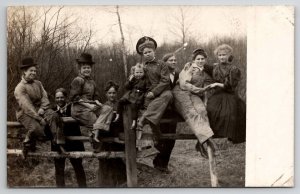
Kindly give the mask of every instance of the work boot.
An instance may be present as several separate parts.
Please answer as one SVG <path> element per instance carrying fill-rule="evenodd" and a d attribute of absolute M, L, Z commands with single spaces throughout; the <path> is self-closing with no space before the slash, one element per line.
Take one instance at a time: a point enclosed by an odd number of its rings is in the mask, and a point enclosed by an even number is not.
<path fill-rule="evenodd" d="M 22 156 L 22 158 L 25 160 L 26 159 L 29 151 L 34 152 L 36 151 L 36 142 L 29 139 L 26 139 L 24 141 L 23 143 Z M 26 140 L 26 143 L 25 141 Z"/>
<path fill-rule="evenodd" d="M 196 145 L 196 147 L 195 145 L 196 150 L 200 152 L 201 156 L 207 159 L 208 159 L 208 155 L 207 150 L 204 146 L 204 142 L 202 145 L 198 140 Z M 205 143 L 206 145 L 206 142 Z"/>
<path fill-rule="evenodd" d="M 212 139 L 213 138 L 210 138 L 208 139 L 203 143 L 202 144 L 198 141 L 195 147 L 196 147 L 196 150 L 200 152 L 201 156 L 207 159 L 208 159 L 207 145 L 208 146 L 210 146 L 214 155 L 215 155 L 216 150 L 218 149 L 216 144 L 215 143 Z"/>
<path fill-rule="evenodd" d="M 92 142 L 93 152 L 96 153 L 100 153 L 102 149 L 102 143 L 101 142 L 97 143 L 99 142 Z"/>

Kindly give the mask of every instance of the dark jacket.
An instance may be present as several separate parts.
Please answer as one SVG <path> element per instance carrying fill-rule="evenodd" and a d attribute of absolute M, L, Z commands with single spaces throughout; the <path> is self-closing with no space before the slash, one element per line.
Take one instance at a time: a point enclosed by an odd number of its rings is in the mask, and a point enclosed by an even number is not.
<path fill-rule="evenodd" d="M 72 102 L 75 102 L 81 99 L 85 101 L 87 101 L 100 100 L 99 95 L 99 93 L 97 89 L 95 81 L 90 78 L 86 78 L 80 74 L 72 81 L 71 86 L 70 93 L 69 97 Z"/>
<path fill-rule="evenodd" d="M 170 90 L 170 79 L 169 75 L 170 73 L 167 65 L 162 61 L 155 59 L 154 60 L 149 62 L 145 62 L 145 73 L 151 85 L 148 91 L 153 93 L 155 97 L 159 96 L 163 91 Z"/>
<path fill-rule="evenodd" d="M 139 105 L 143 104 L 144 100 L 145 93 L 147 92 L 150 86 L 150 84 L 146 77 L 144 77 L 140 79 L 133 78 L 131 81 L 127 81 L 125 85 L 126 90 L 128 90 L 123 96 L 121 99 L 125 99 L 129 101 L 130 103 Z"/>
<path fill-rule="evenodd" d="M 64 129 L 63 129 L 65 137 L 66 136 L 81 136 L 81 132 L 80 129 L 79 124 L 75 123 L 65 123 L 64 125 Z M 67 151 L 85 151 L 83 143 L 80 141 L 70 141 L 66 140 L 66 143 L 64 147 L 66 150 Z M 57 106 L 53 107 L 52 109 L 58 113 L 61 117 L 70 117 L 71 115 L 71 104 L 69 104 L 66 108 L 61 111 L 59 111 Z M 53 151 L 57 151 L 58 148 L 54 146 L 51 147 Z"/>
<path fill-rule="evenodd" d="M 179 77 L 179 72 L 175 70 L 174 73 L 174 81 L 172 82 L 170 78 L 170 86 L 172 90 L 176 85 L 177 81 Z"/>

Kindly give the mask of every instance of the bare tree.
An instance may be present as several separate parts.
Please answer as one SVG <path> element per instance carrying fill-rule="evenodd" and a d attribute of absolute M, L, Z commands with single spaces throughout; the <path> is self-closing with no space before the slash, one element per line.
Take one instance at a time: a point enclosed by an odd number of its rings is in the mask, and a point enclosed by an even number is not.
<path fill-rule="evenodd" d="M 125 75 L 126 77 L 128 76 L 127 63 L 126 49 L 125 45 L 125 41 L 122 25 L 119 9 L 119 7 L 117 4 L 116 8 L 116 12 L 118 20 L 118 23 L 119 27 L 121 36 L 122 50 L 122 56 L 124 68 Z"/>
<path fill-rule="evenodd" d="M 177 12 L 170 16 L 171 17 L 168 22 L 169 26 L 169 31 L 176 36 L 177 36 L 180 41 L 181 44 L 183 44 L 187 42 L 189 37 L 190 29 L 193 23 L 193 18 L 190 13 L 188 7 L 184 7 L 180 6 Z"/>

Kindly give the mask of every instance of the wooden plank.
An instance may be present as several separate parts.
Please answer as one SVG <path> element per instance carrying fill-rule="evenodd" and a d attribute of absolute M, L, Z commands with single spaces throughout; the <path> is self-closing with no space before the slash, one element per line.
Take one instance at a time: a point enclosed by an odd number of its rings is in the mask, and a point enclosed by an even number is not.
<path fill-rule="evenodd" d="M 13 128 L 22 128 L 23 127 L 22 124 L 16 121 L 7 121 L 7 126 Z"/>
<path fill-rule="evenodd" d="M 165 123 L 180 122 L 184 122 L 184 120 L 182 118 L 178 117 L 174 118 L 163 118 L 161 121 L 161 123 Z M 19 128 L 23 127 L 22 124 L 17 121 L 7 121 L 7 127 L 12 128 Z M 66 123 L 79 123 L 76 120 L 71 117 L 62 117 L 63 122 Z"/>
<path fill-rule="evenodd" d="M 216 168 L 216 161 L 214 152 L 210 144 L 208 142 L 207 144 L 207 149 L 209 162 L 209 166 L 211 182 L 211 186 L 214 187 L 218 187 L 221 185 L 219 185 L 217 173 Z"/>
<path fill-rule="evenodd" d="M 66 155 L 57 153 L 57 152 L 50 151 L 42 152 L 39 151 L 35 152 L 28 152 L 27 157 L 47 158 L 123 158 L 125 157 L 124 152 L 105 152 L 95 153 L 90 151 L 80 152 L 79 151 L 73 152 L 68 152 L 68 154 Z M 22 150 L 18 149 L 7 149 L 7 155 L 22 156 Z"/>
<path fill-rule="evenodd" d="M 89 142 L 90 140 L 91 139 L 87 136 L 65 136 L 66 140 L 76 141 Z M 101 137 L 99 138 L 101 142 L 113 142 L 117 143 L 124 144 L 125 142 L 121 140 L 117 137 L 109 137 L 101 138 Z M 23 134 L 7 134 L 7 138 L 18 139 L 24 139 L 25 137 L 25 135 Z"/>
<path fill-rule="evenodd" d="M 14 128 L 19 128 L 23 127 L 21 123 L 17 121 L 7 121 L 7 127 Z M 77 121 L 71 117 L 61 117 L 64 123 L 77 123 Z"/>
<path fill-rule="evenodd" d="M 132 116 L 131 109 L 127 106 L 125 106 L 123 112 L 123 121 L 125 136 L 125 147 L 126 165 L 127 185 L 129 187 L 137 187 L 137 165 L 136 160 L 137 156 L 136 149 L 136 134 L 135 130 L 131 130 Z"/>
<path fill-rule="evenodd" d="M 169 139 L 182 140 L 197 139 L 195 135 L 193 134 L 176 134 L 168 133 L 170 134 L 165 133 L 163 134 L 161 134 L 160 139 Z M 90 140 L 88 136 L 66 136 L 66 139 L 69 140 L 77 140 L 85 142 L 87 142 Z M 100 136 L 100 141 L 105 142 L 112 142 L 123 143 L 125 142 L 121 140 L 117 137 L 109 137 L 101 138 Z M 8 134 L 7 136 L 8 138 L 21 139 L 25 137 L 25 135 L 23 134 Z M 147 140 L 152 139 L 152 134 L 150 133 L 145 133 L 142 135 L 142 139 Z"/>
<path fill-rule="evenodd" d="M 160 135 L 160 139 L 167 139 L 184 140 L 190 140 L 188 139 L 194 140 L 192 139 L 197 139 L 195 135 L 193 134 L 178 134 L 168 133 L 164 133 Z M 142 138 L 143 139 L 152 139 L 152 134 L 150 133 L 143 133 Z"/>
<path fill-rule="evenodd" d="M 71 117 L 61 117 L 64 123 L 78 123 L 78 121 Z"/>

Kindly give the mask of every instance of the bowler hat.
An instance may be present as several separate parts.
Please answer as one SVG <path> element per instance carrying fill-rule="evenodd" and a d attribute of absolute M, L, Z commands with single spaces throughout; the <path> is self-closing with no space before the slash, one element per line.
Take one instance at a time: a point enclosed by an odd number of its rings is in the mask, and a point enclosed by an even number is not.
<path fill-rule="evenodd" d="M 157 48 L 157 44 L 155 40 L 154 39 L 150 37 L 145 36 L 141 38 L 140 38 L 137 43 L 136 46 L 136 50 L 138 54 L 142 55 L 142 52 L 144 48 L 149 48 L 147 47 L 155 49 Z"/>
<path fill-rule="evenodd" d="M 33 66 L 37 66 L 37 65 L 34 61 L 32 57 L 27 57 L 22 60 L 22 64 L 19 65 L 20 69 L 22 69 Z"/>
<path fill-rule="evenodd" d="M 89 64 L 91 65 L 95 63 L 92 59 L 92 55 L 88 53 L 82 53 L 79 58 L 76 59 L 77 63 L 79 64 L 86 63 L 84 64 Z"/>

